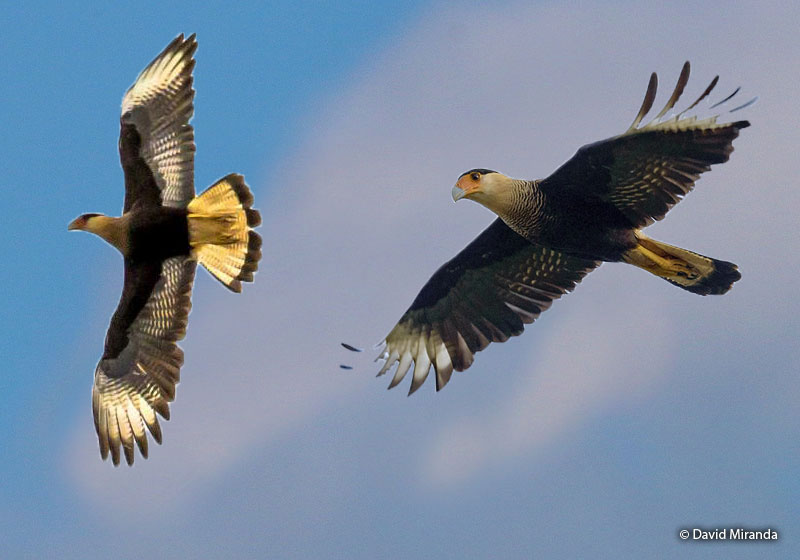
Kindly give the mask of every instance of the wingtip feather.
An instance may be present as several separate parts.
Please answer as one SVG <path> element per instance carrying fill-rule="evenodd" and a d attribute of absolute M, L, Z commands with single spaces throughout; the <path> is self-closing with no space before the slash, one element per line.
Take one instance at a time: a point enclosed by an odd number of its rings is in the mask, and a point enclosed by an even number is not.
<path fill-rule="evenodd" d="M 690 73 L 690 65 L 689 61 L 686 61 L 683 66 L 674 90 L 672 94 L 662 109 L 652 121 L 656 121 L 666 114 L 671 109 L 672 109 L 681 96 L 689 79 Z"/>
<path fill-rule="evenodd" d="M 629 129 L 630 130 L 636 129 L 644 117 L 651 109 L 656 96 L 658 81 L 657 74 L 653 72 L 650 77 L 644 99 L 639 111 Z"/>

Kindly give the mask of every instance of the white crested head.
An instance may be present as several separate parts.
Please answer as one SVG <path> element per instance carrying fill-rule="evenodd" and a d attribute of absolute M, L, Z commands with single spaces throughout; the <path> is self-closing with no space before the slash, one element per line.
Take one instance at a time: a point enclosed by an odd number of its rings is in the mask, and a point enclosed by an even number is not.
<path fill-rule="evenodd" d="M 502 217 L 507 212 L 511 209 L 514 198 L 515 181 L 509 177 L 498 172 L 486 169 L 473 169 L 462 174 L 453 188 L 452 193 L 455 202 L 463 198 L 468 198 L 483 205 Z"/>

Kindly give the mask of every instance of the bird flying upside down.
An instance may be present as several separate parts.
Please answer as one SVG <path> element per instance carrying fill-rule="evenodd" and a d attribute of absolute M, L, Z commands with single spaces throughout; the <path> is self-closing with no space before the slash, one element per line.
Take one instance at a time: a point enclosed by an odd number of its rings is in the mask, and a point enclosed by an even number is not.
<path fill-rule="evenodd" d="M 476 201 L 500 216 L 482 233 L 429 279 L 404 315 L 385 338 L 379 359 L 385 360 L 379 376 L 398 364 L 389 388 L 396 386 L 414 365 L 409 395 L 422 385 L 433 366 L 438 391 L 447 384 L 453 371 L 462 371 L 471 366 L 475 354 L 493 342 L 502 342 L 523 332 L 524 324 L 532 323 L 556 299 L 576 286 L 584 276 L 604 262 L 625 262 L 648 271 L 689 292 L 702 295 L 726 293 L 741 276 L 736 265 L 653 240 L 641 232 L 644 227 L 659 219 L 691 190 L 699 176 L 713 165 L 727 161 L 740 130 L 750 125 L 744 120 L 718 125 L 716 116 L 700 120 L 683 115 L 711 93 L 718 80 L 717 76 L 694 103 L 674 117 L 661 119 L 677 102 L 688 80 L 691 65 L 686 61 L 670 100 L 650 123 L 639 126 L 654 102 L 658 79 L 653 72 L 642 107 L 626 133 L 585 146 L 550 176 L 541 180 L 517 180 L 488 169 L 473 169 L 461 175 L 451 192 L 455 201 L 466 198 Z M 730 100 L 736 92 L 711 108 Z"/>
<path fill-rule="evenodd" d="M 158 443 L 163 439 L 156 413 L 169 420 L 168 402 L 173 401 L 184 356 L 177 344 L 185 335 L 196 263 L 200 262 L 217 279 L 232 291 L 241 292 L 241 281 L 251 282 L 260 258 L 261 237 L 250 229 L 260 224 L 260 213 L 251 207 L 253 198 L 241 175 L 231 174 L 219 180 L 197 197 L 194 190 L 194 133 L 189 121 L 193 113 L 193 55 L 197 47 L 195 37 L 179 35 L 141 73 L 123 98 L 120 125 L 119 152 L 125 179 L 125 197 L 122 217 L 84 214 L 72 221 L 67 229 L 93 232 L 118 249 L 124 257 L 124 283 L 122 295 L 109 327 L 102 356 L 96 368 L 92 394 L 93 414 L 102 458 L 107 459 L 110 450 L 114 466 L 120 463 L 120 445 L 129 466 L 134 462 L 134 440 L 144 458 L 149 455 L 145 425 Z"/>

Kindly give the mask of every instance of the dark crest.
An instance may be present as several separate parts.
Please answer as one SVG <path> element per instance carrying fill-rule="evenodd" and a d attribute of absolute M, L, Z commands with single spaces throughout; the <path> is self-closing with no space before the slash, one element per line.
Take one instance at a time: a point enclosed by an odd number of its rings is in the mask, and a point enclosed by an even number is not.
<path fill-rule="evenodd" d="M 485 175 L 493 173 L 497 173 L 496 171 L 482 168 L 475 168 L 477 169 L 472 169 L 461 174 L 459 177 L 460 178 L 466 175 L 468 175 L 474 172 L 480 173 L 481 175 Z"/>

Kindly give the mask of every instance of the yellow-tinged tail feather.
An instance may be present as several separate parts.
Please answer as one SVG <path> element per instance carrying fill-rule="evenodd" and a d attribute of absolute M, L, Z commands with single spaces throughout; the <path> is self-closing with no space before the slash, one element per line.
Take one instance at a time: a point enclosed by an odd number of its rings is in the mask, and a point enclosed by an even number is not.
<path fill-rule="evenodd" d="M 251 282 L 261 256 L 261 236 L 251 229 L 261 223 L 260 212 L 251 208 L 253 197 L 242 175 L 231 174 L 216 182 L 188 204 L 188 218 L 189 238 L 192 254 L 210 273 L 232 291 L 241 292 L 241 281 Z"/>
<path fill-rule="evenodd" d="M 651 239 L 637 232 L 638 245 L 623 255 L 623 260 L 662 278 L 673 284 L 691 292 L 702 295 L 716 295 L 726 293 L 741 276 L 735 264 L 725 261 L 718 260 Z"/>

